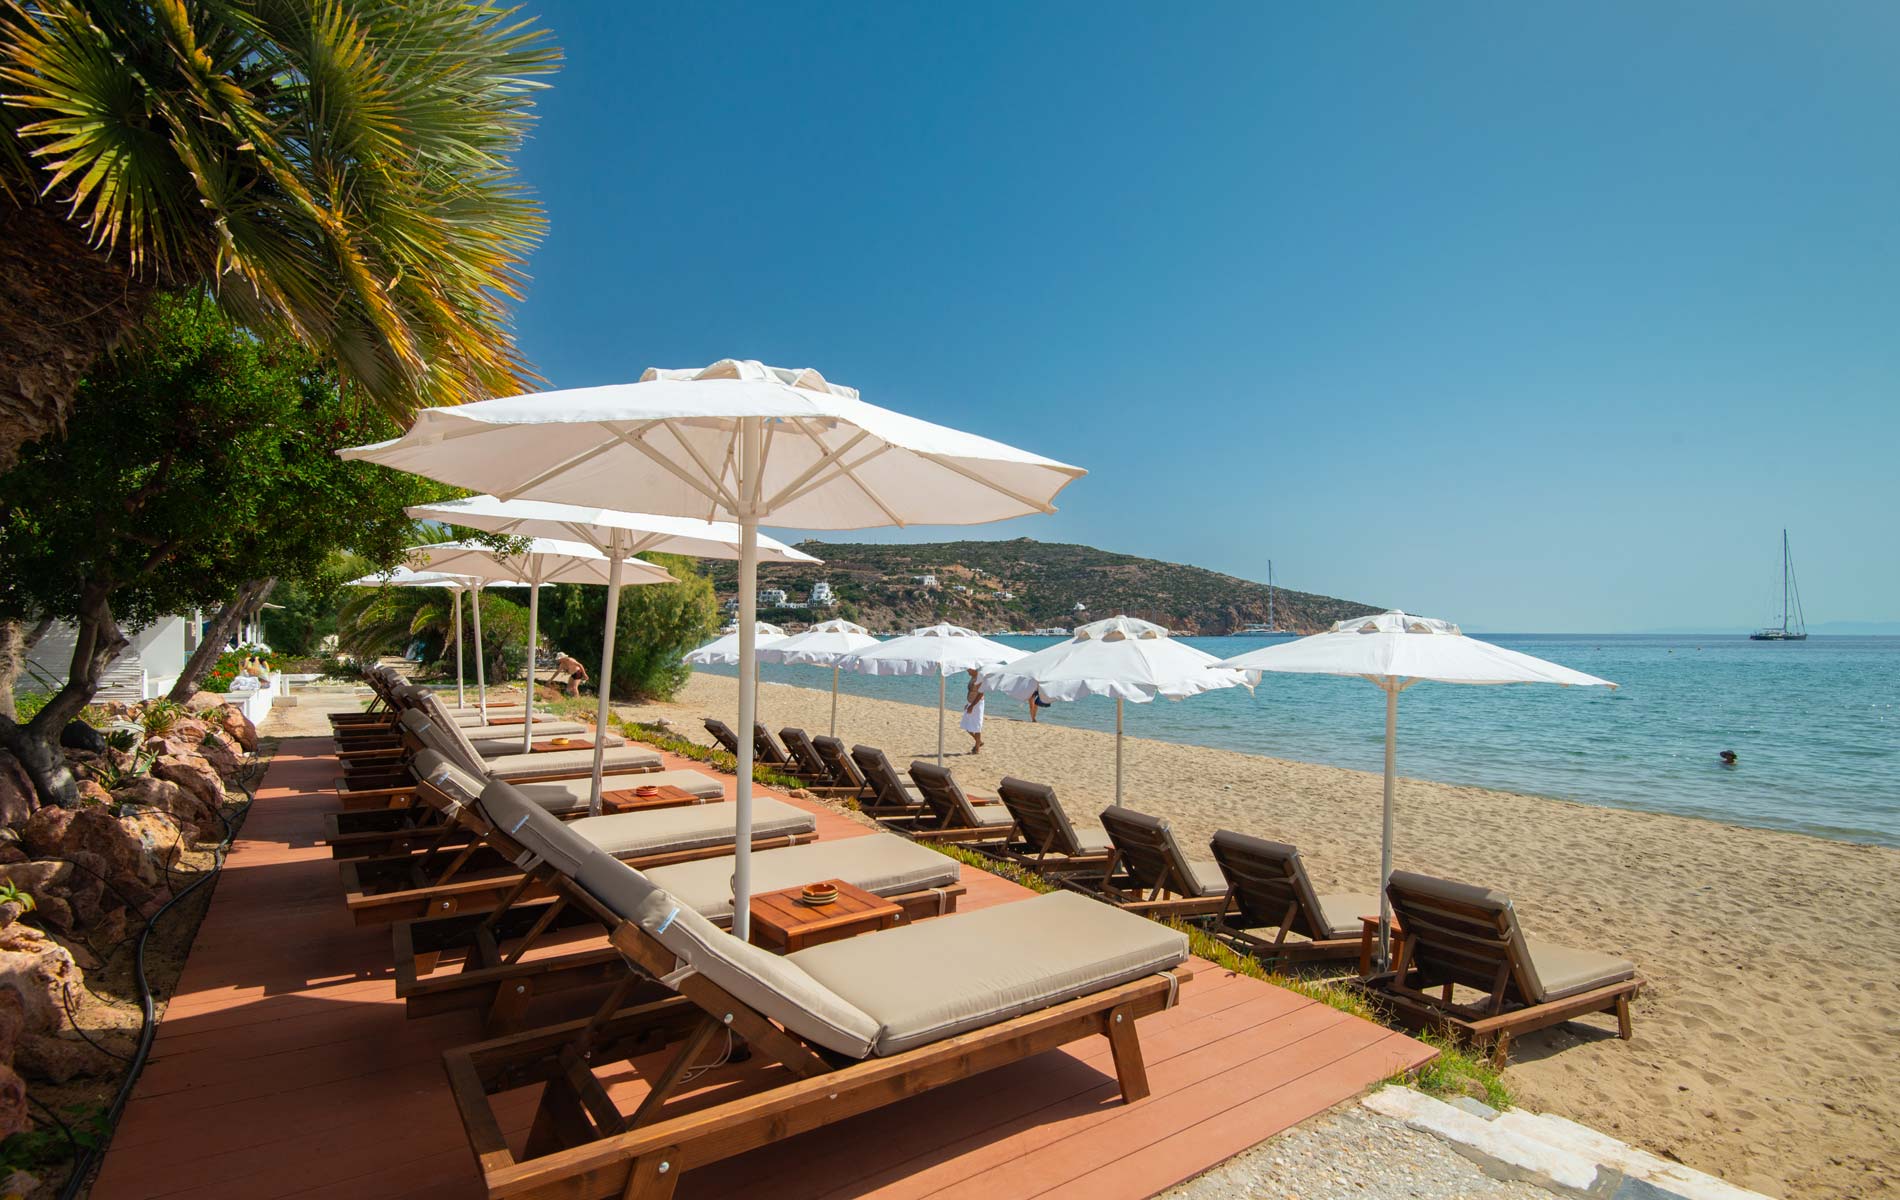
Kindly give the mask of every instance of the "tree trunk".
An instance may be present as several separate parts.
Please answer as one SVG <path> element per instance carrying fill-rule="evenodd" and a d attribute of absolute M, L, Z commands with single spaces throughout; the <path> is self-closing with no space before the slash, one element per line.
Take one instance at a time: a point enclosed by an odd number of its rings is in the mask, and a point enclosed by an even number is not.
<path fill-rule="evenodd" d="M 54 205 L 39 202 L 16 206 L 0 194 L 0 313 L 8 314 L 0 323 L 0 472 L 14 465 L 21 445 L 63 430 L 82 374 L 140 320 L 154 291 L 154 281 L 136 278 L 121 259 L 94 249 Z"/>
<path fill-rule="evenodd" d="M 87 584 L 81 592 L 76 642 L 66 684 L 28 724 L 22 726 L 9 716 L 0 716 L 0 744 L 15 755 L 32 780 L 42 803 L 70 805 L 78 800 L 77 784 L 67 766 L 58 741 L 65 727 L 90 702 L 104 673 L 129 644 L 111 613 L 109 588 L 102 584 Z"/>
<path fill-rule="evenodd" d="M 54 624 L 52 618 L 42 618 L 30 627 L 22 620 L 0 620 L 0 716 L 16 718 L 15 688 L 26 657 Z"/>
<path fill-rule="evenodd" d="M 167 697 L 174 702 L 185 703 L 195 694 L 200 681 L 213 664 L 245 613 L 265 599 L 274 587 L 276 578 L 248 580 L 240 589 L 236 597 L 223 607 L 194 651 Z"/>

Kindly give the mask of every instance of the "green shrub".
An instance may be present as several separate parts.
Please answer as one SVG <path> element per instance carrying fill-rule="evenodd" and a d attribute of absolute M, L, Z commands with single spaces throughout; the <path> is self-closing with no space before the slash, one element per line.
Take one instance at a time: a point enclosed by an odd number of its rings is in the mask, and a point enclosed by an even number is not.
<path fill-rule="evenodd" d="M 18 692 L 14 698 L 17 721 L 21 724 L 29 723 L 51 700 L 51 693 L 33 692 Z"/>
<path fill-rule="evenodd" d="M 1386 1082 L 1407 1083 L 1428 1094 L 1449 1098 L 1467 1096 L 1478 1099 L 1495 1109 L 1502 1110 L 1514 1107 L 1515 1100 L 1499 1069 L 1493 1066 L 1488 1054 L 1474 1053 L 1444 1035 L 1430 1031 L 1415 1035 L 1438 1052 L 1437 1057 L 1417 1070 L 1409 1080 L 1398 1076 Z"/>
<path fill-rule="evenodd" d="M 163 736 L 170 733 L 178 721 L 189 715 L 183 706 L 168 699 L 155 699 L 145 703 L 140 716 L 140 722 L 147 736 Z"/>
<path fill-rule="evenodd" d="M 969 847 L 954 843 L 936 842 L 920 842 L 926 847 L 960 862 L 1009 880 L 1038 893 L 1046 893 L 1059 890 L 1060 884 L 1017 863 L 991 857 Z"/>
<path fill-rule="evenodd" d="M 1380 1017 L 1363 991 L 1351 984 L 1285 974 L 1268 968 L 1252 955 L 1241 952 L 1202 929 L 1176 919 L 1164 922 L 1188 935 L 1191 953 L 1224 969 L 1278 986 L 1363 1019 L 1378 1022 Z"/>

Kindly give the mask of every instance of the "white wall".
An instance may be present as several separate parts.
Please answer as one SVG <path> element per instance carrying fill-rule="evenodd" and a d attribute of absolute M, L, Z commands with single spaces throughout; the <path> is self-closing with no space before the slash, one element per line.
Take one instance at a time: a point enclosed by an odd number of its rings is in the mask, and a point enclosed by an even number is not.
<path fill-rule="evenodd" d="M 142 668 L 145 676 L 143 699 L 161 695 L 168 691 L 181 673 L 195 645 L 196 617 L 164 617 L 129 636 L 131 644 L 114 665 L 114 670 Z M 59 684 L 66 679 L 76 640 L 76 627 L 60 621 L 50 629 L 27 657 L 28 662 Z M 28 670 L 18 686 L 26 690 L 36 690 L 40 675 Z"/>

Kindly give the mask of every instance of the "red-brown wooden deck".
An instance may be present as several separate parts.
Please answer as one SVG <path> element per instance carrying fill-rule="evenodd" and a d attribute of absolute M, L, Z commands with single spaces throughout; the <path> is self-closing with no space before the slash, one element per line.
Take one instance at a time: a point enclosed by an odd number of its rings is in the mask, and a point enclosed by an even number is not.
<path fill-rule="evenodd" d="M 410 1022 L 393 993 L 389 931 L 353 927 L 344 909 L 336 865 L 319 841 L 335 768 L 326 738 L 283 741 L 227 865 L 140 1082 L 108 1152 L 93 1196 L 98 1200 L 150 1197 L 480 1197 L 481 1187 L 439 1062 L 442 1050 L 477 1038 L 475 1014 L 453 1013 Z M 1431 1055 L 1424 1045 L 1290 993 L 1200 963 L 1177 1008 L 1140 1024 L 1153 1095 L 1132 1107 L 1118 1104 L 1105 1039 L 1092 1039 L 691 1174 L 681 1181 L 680 1196 L 876 1197 L 1143 1197 L 1169 1187 Z M 1027 893 L 1009 882 L 966 868 L 966 908 L 1008 902 Z M 501 1111 L 512 1132 L 525 1131 L 533 1096 L 520 1092 Z M 822 837 L 858 836 L 860 825 L 820 810 Z"/>

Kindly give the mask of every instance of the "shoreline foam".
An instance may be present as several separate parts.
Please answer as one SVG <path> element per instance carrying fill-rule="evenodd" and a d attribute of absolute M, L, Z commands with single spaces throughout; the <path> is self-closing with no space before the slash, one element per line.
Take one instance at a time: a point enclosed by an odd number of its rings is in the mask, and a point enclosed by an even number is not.
<path fill-rule="evenodd" d="M 1900 850 L 1662 814 L 1405 778 L 1397 788 L 1395 865 L 1505 889 L 1535 936 L 1631 957 L 1651 984 L 1636 1004 L 1634 1041 L 1619 1042 L 1604 1022 L 1575 1023 L 1521 1039 L 1506 1077 L 1526 1105 L 1566 1116 L 1744 1186 L 1779 1195 L 1900 1196 L 1890 1165 L 1900 1151 L 1900 1090 L 1890 1068 L 1900 1016 L 1900 923 L 1889 919 L 1900 898 Z M 1184 845 L 1196 849 L 1223 826 L 1297 844 L 1321 890 L 1375 890 L 1382 780 L 1371 773 L 1130 737 L 1124 754 L 1127 804 L 1170 819 Z M 1050 783 L 1073 813 L 1092 813 L 1112 800 L 1114 735 L 991 715 L 981 756 L 961 754 L 969 740 L 949 724 L 946 762 L 972 790 L 991 791 L 1005 773 Z M 883 747 L 900 767 L 936 752 L 936 712 L 897 701 L 840 696 L 840 736 Z M 673 704 L 620 707 L 628 715 L 665 718 L 684 734 L 706 742 L 701 715 L 733 717 L 737 680 L 700 673 Z M 826 730 L 831 699 L 826 691 L 766 683 L 760 713 L 769 726 Z"/>

